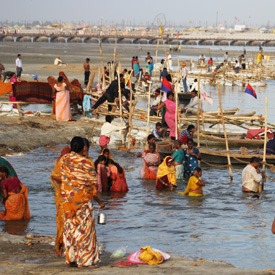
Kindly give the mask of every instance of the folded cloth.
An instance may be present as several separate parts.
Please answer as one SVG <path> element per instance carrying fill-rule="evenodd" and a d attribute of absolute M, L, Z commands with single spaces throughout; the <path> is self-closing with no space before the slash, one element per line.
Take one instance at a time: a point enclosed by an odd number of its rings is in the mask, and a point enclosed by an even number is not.
<path fill-rule="evenodd" d="M 164 259 L 161 253 L 153 250 L 150 246 L 146 246 L 141 248 L 142 253 L 140 254 L 139 258 L 150 265 L 156 265 L 162 263 Z"/>
<path fill-rule="evenodd" d="M 128 256 L 128 261 L 134 264 L 147 264 L 147 262 L 143 260 L 140 259 L 140 256 L 143 251 L 140 248 L 140 250 L 133 252 Z M 162 257 L 163 257 L 163 261 L 170 259 L 170 255 L 157 249 L 153 248 L 152 249 L 153 251 L 161 253 Z"/>

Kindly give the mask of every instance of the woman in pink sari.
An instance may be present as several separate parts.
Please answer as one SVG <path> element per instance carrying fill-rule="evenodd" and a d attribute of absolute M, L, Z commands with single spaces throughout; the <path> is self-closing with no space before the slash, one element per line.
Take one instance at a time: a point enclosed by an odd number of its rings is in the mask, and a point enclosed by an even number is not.
<path fill-rule="evenodd" d="M 177 127 L 175 122 L 176 110 L 176 104 L 174 100 L 174 96 L 173 92 L 168 92 L 167 95 L 167 99 L 159 105 L 155 107 L 153 107 L 157 110 L 158 110 L 164 107 L 166 108 L 165 116 L 165 120 L 170 130 L 170 135 L 171 139 L 175 139 L 176 135 Z"/>
<path fill-rule="evenodd" d="M 144 179 L 156 179 L 157 171 L 159 165 L 161 161 L 160 162 L 160 157 L 159 153 L 156 152 L 156 144 L 154 143 L 150 143 L 149 146 L 149 151 L 143 151 L 141 155 L 142 159 L 143 159 L 142 164 L 140 171 L 140 177 Z"/>
<path fill-rule="evenodd" d="M 59 75 L 57 84 L 54 85 L 54 87 L 56 91 L 55 110 L 56 118 L 57 121 L 67 121 L 71 120 L 70 107 L 70 94 L 65 83 L 63 81 L 63 77 Z"/>

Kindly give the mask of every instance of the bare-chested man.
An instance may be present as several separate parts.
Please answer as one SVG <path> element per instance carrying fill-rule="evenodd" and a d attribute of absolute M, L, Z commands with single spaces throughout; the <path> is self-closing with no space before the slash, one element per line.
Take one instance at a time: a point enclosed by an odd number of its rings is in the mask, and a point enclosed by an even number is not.
<path fill-rule="evenodd" d="M 84 63 L 83 62 L 84 74 L 84 84 L 87 85 L 89 81 L 90 73 L 90 59 L 88 58 L 87 57 Z"/>

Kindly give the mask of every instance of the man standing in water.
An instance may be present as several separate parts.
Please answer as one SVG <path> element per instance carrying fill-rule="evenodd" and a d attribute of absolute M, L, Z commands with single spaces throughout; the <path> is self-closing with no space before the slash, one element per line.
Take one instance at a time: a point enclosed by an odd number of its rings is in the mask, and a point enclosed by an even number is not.
<path fill-rule="evenodd" d="M 90 71 L 90 59 L 88 58 L 87 57 L 84 63 L 83 62 L 84 74 L 84 83 L 87 87 L 88 81 L 89 83 Z"/>
<path fill-rule="evenodd" d="M 257 157 L 252 157 L 249 164 L 243 169 L 242 174 L 242 191 L 244 192 L 255 193 L 262 192 L 261 186 L 260 183 L 262 179 L 262 175 L 261 175 L 259 167 L 261 160 Z"/>
<path fill-rule="evenodd" d="M 21 56 L 21 54 L 18 54 L 15 62 L 16 66 L 16 71 L 17 81 L 21 81 L 21 76 L 23 69 L 22 61 Z"/>

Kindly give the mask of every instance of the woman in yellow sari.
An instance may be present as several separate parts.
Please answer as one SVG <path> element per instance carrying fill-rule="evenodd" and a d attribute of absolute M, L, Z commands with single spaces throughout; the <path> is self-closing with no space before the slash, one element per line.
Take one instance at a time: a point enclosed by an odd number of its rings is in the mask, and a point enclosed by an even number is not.
<path fill-rule="evenodd" d="M 63 239 L 66 259 L 66 263 L 71 267 L 76 266 L 80 267 L 85 266 L 94 267 L 99 261 L 99 251 L 97 243 L 95 225 L 95 220 L 93 214 L 93 209 L 92 198 L 103 208 L 105 205 L 101 202 L 97 196 L 97 179 L 93 163 L 90 158 L 83 157 L 84 142 L 82 137 L 74 137 L 71 142 L 71 152 L 62 157 L 61 162 L 61 173 L 62 177 L 61 190 L 62 202 L 64 214 L 64 226 Z"/>
<path fill-rule="evenodd" d="M 184 192 L 179 192 L 179 194 L 181 194 L 196 197 L 203 196 L 203 191 L 202 187 L 206 185 L 201 177 L 202 175 L 202 169 L 198 167 L 196 167 L 193 171 L 193 175 L 189 178 L 187 186 Z"/>
<path fill-rule="evenodd" d="M 156 184 L 156 188 L 157 190 L 168 189 L 172 190 L 177 187 L 176 180 L 176 172 L 175 168 L 173 164 L 173 160 L 171 156 L 166 156 L 162 163 L 159 165 L 157 173 Z"/>

